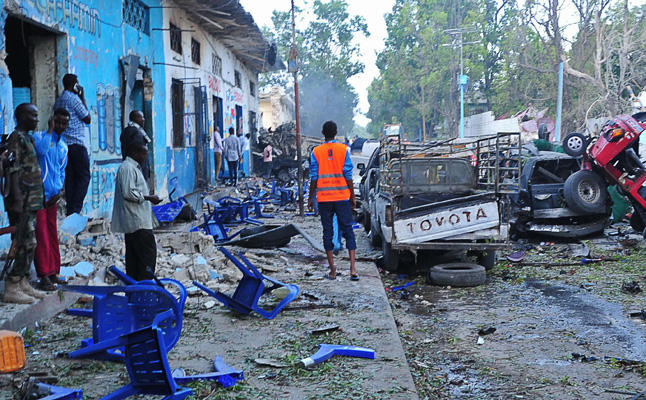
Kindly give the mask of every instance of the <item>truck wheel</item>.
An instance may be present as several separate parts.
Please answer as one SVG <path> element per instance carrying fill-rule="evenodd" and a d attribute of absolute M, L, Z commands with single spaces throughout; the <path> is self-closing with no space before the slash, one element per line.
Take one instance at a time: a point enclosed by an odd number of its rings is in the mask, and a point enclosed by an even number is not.
<path fill-rule="evenodd" d="M 567 135 L 562 142 L 565 153 L 573 157 L 577 157 L 582 156 L 585 152 L 587 148 L 587 138 L 581 133 L 574 132 Z"/>
<path fill-rule="evenodd" d="M 637 211 L 634 211 L 630 218 L 630 224 L 633 229 L 638 233 L 642 233 L 646 227 L 646 225 L 642 219 Z"/>
<path fill-rule="evenodd" d="M 399 252 L 392 249 L 391 245 L 382 237 L 382 244 L 383 260 L 384 270 L 391 272 L 397 272 L 399 265 Z"/>
<path fill-rule="evenodd" d="M 495 264 L 496 258 L 496 254 L 495 250 L 487 250 L 480 252 L 477 257 L 477 260 L 478 264 L 484 266 L 487 271 L 493 268 Z"/>
<path fill-rule="evenodd" d="M 371 226 L 369 232 L 369 238 L 371 246 L 377 248 L 381 243 L 381 239 L 379 235 L 375 231 L 374 227 Z"/>
<path fill-rule="evenodd" d="M 483 266 L 471 263 L 450 263 L 437 265 L 429 269 L 429 278 L 432 283 L 439 286 L 468 287 L 478 286 L 485 283 L 486 279 L 486 271 Z"/>
<path fill-rule="evenodd" d="M 564 183 L 564 196 L 569 208 L 576 212 L 587 214 L 600 214 L 606 212 L 606 205 L 607 193 L 605 181 L 595 172 L 586 170 L 582 170 L 570 175 Z"/>

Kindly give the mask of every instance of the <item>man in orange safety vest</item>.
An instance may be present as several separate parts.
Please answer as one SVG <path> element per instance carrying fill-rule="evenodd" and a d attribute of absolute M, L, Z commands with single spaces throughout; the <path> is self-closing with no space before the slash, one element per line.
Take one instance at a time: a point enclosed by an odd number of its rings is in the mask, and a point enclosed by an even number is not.
<path fill-rule="evenodd" d="M 337 275 L 333 257 L 333 216 L 337 216 L 339 228 L 346 241 L 346 246 L 349 251 L 351 280 L 360 280 L 355 268 L 355 258 L 356 242 L 352 226 L 353 224 L 352 209 L 356 207 L 352 178 L 353 165 L 350 156 L 350 149 L 344 144 L 336 141 L 337 125 L 332 121 L 328 121 L 323 124 L 322 131 L 326 142 L 313 149 L 310 159 L 310 175 L 311 181 L 308 208 L 312 210 L 313 200 L 312 196 L 316 196 L 323 229 L 323 242 L 326 253 L 330 271 L 325 277 L 331 280 L 335 280 Z"/>

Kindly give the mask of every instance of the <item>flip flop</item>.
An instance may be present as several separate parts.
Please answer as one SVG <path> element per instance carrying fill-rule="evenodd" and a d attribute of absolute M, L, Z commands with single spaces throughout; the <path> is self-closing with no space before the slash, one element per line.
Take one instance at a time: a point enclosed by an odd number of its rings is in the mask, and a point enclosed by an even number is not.
<path fill-rule="evenodd" d="M 336 280 L 336 277 L 332 277 L 328 274 L 325 274 L 324 277 L 325 279 L 330 280 Z"/>
<path fill-rule="evenodd" d="M 361 278 L 357 275 L 351 275 L 351 280 L 354 281 L 359 281 L 360 279 Z"/>

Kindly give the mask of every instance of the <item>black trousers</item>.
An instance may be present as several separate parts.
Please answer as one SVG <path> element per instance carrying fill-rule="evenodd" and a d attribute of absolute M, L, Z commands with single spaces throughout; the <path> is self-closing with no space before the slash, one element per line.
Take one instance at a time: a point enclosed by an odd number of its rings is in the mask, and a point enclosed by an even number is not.
<path fill-rule="evenodd" d="M 125 255 L 126 271 L 127 275 L 138 281 L 141 280 L 151 279 L 154 277 L 146 270 L 149 266 L 154 275 L 156 267 L 156 259 L 157 251 L 155 239 L 152 230 L 146 229 L 141 229 L 131 233 L 125 234 Z"/>
<path fill-rule="evenodd" d="M 72 144 L 68 146 L 68 161 L 65 173 L 65 194 L 67 206 L 66 213 L 68 215 L 81 212 L 88 187 L 90 179 L 90 175 L 89 156 L 87 150 L 84 146 L 76 144 Z"/>
<path fill-rule="evenodd" d="M 239 161 L 227 161 L 229 172 L 229 178 L 232 183 L 232 184 L 237 185 L 238 177 L 238 165 Z"/>

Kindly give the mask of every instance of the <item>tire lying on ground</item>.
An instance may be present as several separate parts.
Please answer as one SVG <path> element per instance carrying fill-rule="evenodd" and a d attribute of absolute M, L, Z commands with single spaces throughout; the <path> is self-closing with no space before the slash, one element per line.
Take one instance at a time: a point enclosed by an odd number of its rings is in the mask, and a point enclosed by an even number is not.
<path fill-rule="evenodd" d="M 603 178 L 593 171 L 581 170 L 569 176 L 564 183 L 563 194 L 569 208 L 576 212 L 587 214 L 600 214 L 606 212 L 606 202 L 608 194 L 606 187 L 606 183 Z"/>
<path fill-rule="evenodd" d="M 439 264 L 429 269 L 429 277 L 432 284 L 440 286 L 467 287 L 472 287 L 484 284 L 486 280 L 486 271 L 484 267 L 480 265 L 471 263 L 450 263 L 446 264 Z"/>

